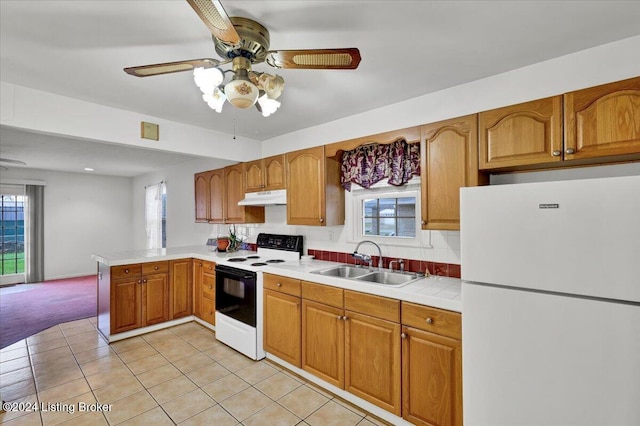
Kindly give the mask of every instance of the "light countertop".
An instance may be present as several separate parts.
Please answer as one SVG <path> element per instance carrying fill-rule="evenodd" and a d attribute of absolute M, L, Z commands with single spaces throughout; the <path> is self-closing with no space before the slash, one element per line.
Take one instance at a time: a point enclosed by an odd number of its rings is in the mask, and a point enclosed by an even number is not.
<path fill-rule="evenodd" d="M 429 276 L 403 286 L 390 286 L 353 280 L 345 278 L 327 276 L 311 273 L 311 271 L 323 269 L 338 265 L 340 263 L 316 260 L 297 260 L 267 266 L 260 270 L 264 272 L 327 285 L 397 299 L 462 313 L 461 286 L 461 279 L 437 276 Z M 240 257 L 256 253 L 248 251 L 238 251 L 230 253 L 222 253 L 211 251 L 209 247 L 202 245 L 149 250 L 138 250 L 108 253 L 100 255 L 96 254 L 92 255 L 93 259 L 108 266 L 113 266 L 136 263 L 187 258 L 195 258 L 215 262 L 219 262 L 231 257 Z"/>

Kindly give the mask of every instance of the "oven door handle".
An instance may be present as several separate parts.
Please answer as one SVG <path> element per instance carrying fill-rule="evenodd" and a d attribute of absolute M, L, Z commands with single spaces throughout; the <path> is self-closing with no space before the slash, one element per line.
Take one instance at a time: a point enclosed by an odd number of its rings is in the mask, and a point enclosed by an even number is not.
<path fill-rule="evenodd" d="M 248 280 L 251 279 L 255 279 L 255 273 L 246 273 L 245 271 L 233 268 L 226 267 L 222 266 L 216 266 L 216 273 L 222 273 L 222 274 L 236 278 Z"/>

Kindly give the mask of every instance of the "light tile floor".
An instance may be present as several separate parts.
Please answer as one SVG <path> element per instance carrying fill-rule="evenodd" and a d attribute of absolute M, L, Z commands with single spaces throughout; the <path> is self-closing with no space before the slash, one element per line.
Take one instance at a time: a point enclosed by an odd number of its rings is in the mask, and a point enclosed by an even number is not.
<path fill-rule="evenodd" d="M 0 392 L 3 399 L 19 409 L 0 414 L 0 424 L 7 425 L 184 425 L 251 425 L 340 425 L 381 425 L 385 423 L 327 393 L 267 361 L 252 361 L 215 340 L 214 333 L 194 322 L 109 344 L 97 333 L 95 317 L 61 324 L 0 350 Z M 109 411 L 95 411 L 99 407 L 110 407 Z"/>

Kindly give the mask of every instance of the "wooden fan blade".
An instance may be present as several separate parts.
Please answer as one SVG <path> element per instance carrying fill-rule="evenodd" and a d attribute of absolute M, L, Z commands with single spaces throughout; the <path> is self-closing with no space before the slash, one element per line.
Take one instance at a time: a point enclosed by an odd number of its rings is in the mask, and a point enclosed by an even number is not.
<path fill-rule="evenodd" d="M 223 42 L 234 45 L 240 42 L 240 37 L 230 20 L 220 1 L 216 0 L 186 0 L 194 10 L 216 38 Z"/>
<path fill-rule="evenodd" d="M 357 69 L 361 59 L 359 49 L 355 48 L 342 48 L 340 49 L 320 49 L 298 50 L 277 50 L 268 52 L 265 61 L 268 65 L 278 68 L 299 69 Z"/>
<path fill-rule="evenodd" d="M 220 61 L 208 58 L 202 58 L 204 59 L 199 59 L 173 62 L 139 66 L 124 68 L 125 72 L 131 75 L 139 77 L 145 77 L 192 70 L 197 67 L 210 68 L 218 66 Z"/>

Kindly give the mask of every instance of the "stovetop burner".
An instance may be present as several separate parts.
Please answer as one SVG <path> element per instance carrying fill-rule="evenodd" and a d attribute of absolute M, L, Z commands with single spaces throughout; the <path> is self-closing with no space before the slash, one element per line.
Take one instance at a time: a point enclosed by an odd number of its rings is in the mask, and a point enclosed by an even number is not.
<path fill-rule="evenodd" d="M 252 256 L 247 256 L 246 259 L 258 259 L 261 257 L 257 255 L 250 255 Z"/>
<path fill-rule="evenodd" d="M 281 259 L 270 259 L 265 262 L 267 263 L 281 263 L 286 261 L 282 259 Z"/>
<path fill-rule="evenodd" d="M 251 266 L 265 266 L 268 264 L 264 262 L 254 262 L 256 263 L 252 263 Z"/>
<path fill-rule="evenodd" d="M 227 260 L 230 262 L 243 262 L 247 260 L 247 258 L 238 257 L 236 258 L 231 258 Z"/>

